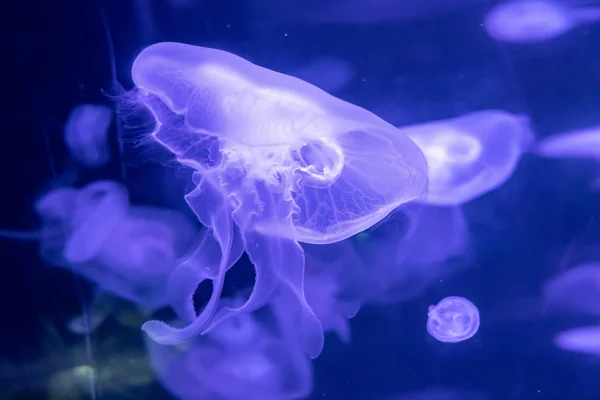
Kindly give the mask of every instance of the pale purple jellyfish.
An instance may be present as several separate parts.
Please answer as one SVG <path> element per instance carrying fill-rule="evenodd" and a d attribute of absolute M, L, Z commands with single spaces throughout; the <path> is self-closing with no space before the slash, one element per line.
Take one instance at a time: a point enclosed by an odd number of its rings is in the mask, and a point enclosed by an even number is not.
<path fill-rule="evenodd" d="M 358 256 L 347 261 L 354 264 L 354 270 L 350 275 L 356 282 L 354 291 L 361 293 L 366 301 L 381 303 L 394 303 L 404 301 L 419 295 L 432 282 L 441 280 L 463 268 L 465 264 L 460 262 L 468 254 L 469 238 L 469 230 L 462 209 L 458 207 L 439 207 L 416 204 L 411 204 L 402 208 L 402 212 L 371 230 L 358 234 L 354 241 L 354 248 Z"/>
<path fill-rule="evenodd" d="M 71 155 L 78 163 L 86 167 L 98 167 L 107 163 L 110 158 L 108 135 L 109 128 L 112 121 L 112 110 L 108 106 L 93 104 L 82 104 L 73 108 L 69 116 L 64 129 L 64 139 Z"/>
<path fill-rule="evenodd" d="M 160 383 L 173 395 L 181 400 L 209 399 L 214 400 L 281 400 L 305 398 L 312 391 L 312 376 L 311 363 L 299 347 L 292 332 L 293 326 L 289 325 L 290 319 L 276 312 L 272 314 L 266 313 L 267 307 L 253 313 L 240 313 L 224 321 L 208 334 L 194 337 L 175 346 L 164 346 L 147 337 L 146 342 L 151 365 Z M 237 299 L 230 306 L 234 307 L 243 303 L 243 299 Z"/>
<path fill-rule="evenodd" d="M 600 127 L 596 126 L 585 129 L 566 132 L 552 135 L 537 142 L 532 148 L 532 152 L 540 157 L 556 159 L 581 159 L 594 161 L 600 165 Z M 592 190 L 600 190 L 600 173 L 597 178 L 593 180 L 590 186 Z"/>
<path fill-rule="evenodd" d="M 321 322 L 325 332 L 331 331 L 336 334 L 339 340 L 344 343 L 349 343 L 351 338 L 349 319 L 353 318 L 359 311 L 361 302 L 355 290 L 349 293 L 348 286 L 348 275 L 353 274 L 353 267 L 348 264 L 354 261 L 352 257 L 355 253 L 346 251 L 351 244 L 346 240 L 329 246 L 307 245 L 303 246 L 306 254 L 305 293 L 307 301 Z"/>
<path fill-rule="evenodd" d="M 147 311 L 152 311 L 167 304 L 166 286 L 169 277 L 175 268 L 177 258 L 184 254 L 198 230 L 181 213 L 171 210 L 130 205 L 126 189 L 119 183 L 111 181 L 96 181 L 80 189 L 70 188 L 55 189 L 38 200 L 35 207 L 42 220 L 42 228 L 34 234 L 39 239 L 42 257 L 50 264 L 70 269 L 96 284 L 100 289 L 135 303 Z"/>
<path fill-rule="evenodd" d="M 555 345 L 560 349 L 568 351 L 594 355 L 596 356 L 600 356 L 600 326 L 586 326 L 567 330 L 560 333 L 554 338 Z"/>
<path fill-rule="evenodd" d="M 542 0 L 515 0 L 502 3 L 491 9 L 485 17 L 483 25 L 488 34 L 494 39 L 500 41 L 519 43 L 529 43 L 549 40 L 562 35 L 582 24 L 591 23 L 600 19 L 600 7 L 589 7 L 579 6 L 575 3 L 569 5 L 569 0 L 564 1 Z"/>
<path fill-rule="evenodd" d="M 421 148 L 427 159 L 430 170 L 430 183 L 428 193 L 423 202 L 433 205 L 461 205 L 499 187 L 512 175 L 523 153 L 533 140 L 528 118 L 497 110 L 485 110 L 475 112 L 451 119 L 435 121 L 417 125 L 401 127 L 400 130 L 407 135 Z"/>
<path fill-rule="evenodd" d="M 543 289 L 544 310 L 553 313 L 574 313 L 579 314 L 600 316 L 600 263 L 594 263 L 592 264 L 585 264 L 576 266 L 556 276 L 544 284 Z"/>
<path fill-rule="evenodd" d="M 480 324 L 480 318 L 478 309 L 472 302 L 463 297 L 451 296 L 443 299 L 436 305 L 430 306 L 428 311 L 427 330 L 430 335 L 441 342 L 452 343 L 460 342 L 469 339 L 475 335 L 479 328 Z"/>
<path fill-rule="evenodd" d="M 193 178 L 196 189 L 184 197 L 202 224 L 211 229 L 220 251 L 220 263 L 208 267 L 213 283 L 213 293 L 207 305 L 188 327 L 178 329 L 159 321 L 150 321 L 142 327 L 154 340 L 164 344 L 175 344 L 212 328 L 220 321 L 235 314 L 253 311 L 267 303 L 279 285 L 292 293 L 299 305 L 297 326 L 303 340 L 303 347 L 312 358 L 319 354 L 323 344 L 322 326 L 306 301 L 303 288 L 304 254 L 298 242 L 326 244 L 343 240 L 375 224 L 398 206 L 422 196 L 427 187 L 427 166 L 423 154 L 413 142 L 395 128 L 367 111 L 338 99 L 301 80 L 265 69 L 224 51 L 178 43 L 158 43 L 143 50 L 133 63 L 132 76 L 137 88 L 128 98 L 147 107 L 155 116 L 157 125 L 151 136 L 174 155 L 178 162 L 195 170 Z M 225 274 L 245 250 L 254 265 L 256 276 L 253 290 L 246 303 L 236 308 L 218 306 Z M 198 264 L 199 274 L 205 278 L 207 266 Z"/>

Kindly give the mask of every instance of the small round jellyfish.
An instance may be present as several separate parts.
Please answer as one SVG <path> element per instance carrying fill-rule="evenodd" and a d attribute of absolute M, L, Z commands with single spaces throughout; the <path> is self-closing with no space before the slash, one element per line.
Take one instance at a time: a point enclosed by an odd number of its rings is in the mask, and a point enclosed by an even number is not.
<path fill-rule="evenodd" d="M 483 25 L 490 37 L 499 41 L 528 43 L 548 40 L 559 36 L 582 24 L 591 23 L 600 19 L 600 7 L 582 7 L 576 8 L 567 3 L 549 0 L 515 0 L 502 3 L 493 8 L 486 16 Z"/>
<path fill-rule="evenodd" d="M 533 135 L 527 117 L 512 114 L 499 110 L 484 110 L 470 113 L 452 119 L 435 121 L 417 125 L 401 127 L 398 129 L 408 136 L 420 147 L 428 161 L 430 172 L 429 190 L 422 202 L 432 205 L 462 205 L 500 186 L 512 175 L 523 153 L 533 141 Z"/>
<path fill-rule="evenodd" d="M 480 324 L 480 318 L 478 309 L 472 302 L 463 297 L 451 296 L 443 299 L 436 305 L 430 306 L 428 312 L 427 330 L 431 336 L 442 342 L 451 343 L 460 342 L 471 338 L 478 331 Z"/>

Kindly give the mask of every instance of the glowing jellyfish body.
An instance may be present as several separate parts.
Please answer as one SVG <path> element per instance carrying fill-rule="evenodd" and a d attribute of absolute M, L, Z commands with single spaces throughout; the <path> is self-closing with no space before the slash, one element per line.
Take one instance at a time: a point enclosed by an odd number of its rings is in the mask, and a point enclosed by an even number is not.
<path fill-rule="evenodd" d="M 430 306 L 428 311 L 427 330 L 431 336 L 442 342 L 451 343 L 460 342 L 469 339 L 476 334 L 480 325 L 480 320 L 479 311 L 473 303 L 463 297 L 451 296 L 443 299 L 436 305 Z"/>
<path fill-rule="evenodd" d="M 574 328 L 560 333 L 554 338 L 554 342 L 557 347 L 563 350 L 600 356 L 600 326 L 585 326 L 587 327 Z"/>
<path fill-rule="evenodd" d="M 86 167 L 98 167 L 103 165 L 109 161 L 110 157 L 108 138 L 108 132 L 112 119 L 112 109 L 104 105 L 84 104 L 74 107 L 69 116 L 64 129 L 64 138 L 71 155 L 77 162 Z"/>
<path fill-rule="evenodd" d="M 411 138 L 423 151 L 429 164 L 430 172 L 429 190 L 424 202 L 433 205 L 459 205 L 470 201 L 500 186 L 512 175 L 521 156 L 533 139 L 528 118 L 497 110 L 484 110 L 475 112 L 451 119 L 431 122 L 419 125 L 402 127 L 400 130 Z"/>
<path fill-rule="evenodd" d="M 584 23 L 591 23 L 600 19 L 600 7 L 578 7 L 569 5 L 568 1 L 563 2 L 548 0 L 515 0 L 502 3 L 493 8 L 486 16 L 483 25 L 490 37 L 499 41 L 528 43 L 549 40 L 565 33 Z"/>
<path fill-rule="evenodd" d="M 164 346 L 147 338 L 146 342 L 151 365 L 161 383 L 172 395 L 182 400 L 208 399 L 221 400 L 282 400 L 304 398 L 312 391 L 312 377 L 311 364 L 289 334 L 291 326 L 281 326 L 286 322 L 275 317 L 275 325 L 267 323 L 268 319 L 263 320 L 249 313 L 237 315 L 221 323 L 211 332 L 174 346 Z M 264 309 L 259 312 L 264 314 Z"/>
<path fill-rule="evenodd" d="M 417 146 L 397 129 L 365 110 L 340 100 L 301 80 L 265 69 L 227 52 L 177 43 L 159 43 L 146 48 L 135 60 L 131 73 L 137 88 L 134 100 L 146 106 L 154 115 L 157 122 L 153 138 L 174 154 L 179 162 L 195 170 L 193 180 L 197 188 L 186 196 L 186 200 L 201 222 L 210 229 L 220 248 L 221 263 L 210 268 L 217 273 L 213 277 L 213 294 L 201 314 L 187 327 L 178 330 L 159 321 L 149 321 L 143 329 L 159 343 L 177 343 L 213 327 L 218 321 L 243 311 L 252 311 L 266 304 L 277 287 L 281 285 L 295 295 L 301 307 L 297 315 L 304 348 L 314 358 L 321 351 L 323 340 L 322 327 L 306 301 L 303 288 L 304 254 L 298 242 L 325 244 L 343 240 L 373 225 L 398 206 L 421 196 L 427 187 L 427 162 Z M 255 267 L 256 277 L 254 289 L 247 302 L 237 309 L 217 307 L 225 273 L 241 255 L 245 250 Z"/>
<path fill-rule="evenodd" d="M 185 252 L 197 230 L 179 212 L 149 207 L 130 207 L 125 187 L 115 182 L 99 181 L 90 184 L 81 189 L 60 189 L 51 192 L 38 201 L 36 208 L 43 221 L 40 246 L 43 258 L 50 263 L 70 269 L 98 285 L 102 289 L 135 303 L 149 310 L 157 308 L 166 304 L 166 283 L 176 264 L 175 260 Z"/>

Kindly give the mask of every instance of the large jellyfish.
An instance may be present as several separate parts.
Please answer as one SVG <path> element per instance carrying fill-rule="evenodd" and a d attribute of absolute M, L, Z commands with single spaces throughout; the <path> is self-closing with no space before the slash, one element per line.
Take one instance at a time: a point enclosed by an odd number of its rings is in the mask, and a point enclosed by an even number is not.
<path fill-rule="evenodd" d="M 546 0 L 510 0 L 496 6 L 486 15 L 483 25 L 488 34 L 494 39 L 501 41 L 520 43 L 530 43 L 548 40 L 562 35 L 580 25 L 600 20 L 600 7 L 591 7 L 579 6 L 574 1 L 571 5 L 568 0 L 564 1 Z"/>
<path fill-rule="evenodd" d="M 534 139 L 527 117 L 515 115 L 499 110 L 485 110 L 475 112 L 451 119 L 429 122 L 424 124 L 402 127 L 401 131 L 410 137 L 424 152 L 430 167 L 430 183 L 427 197 L 422 201 L 432 205 L 459 205 L 470 201 L 502 185 L 512 174 L 523 153 Z"/>
<path fill-rule="evenodd" d="M 204 399 L 223 400 L 279 400 L 305 398 L 312 389 L 312 374 L 310 361 L 304 354 L 295 340 L 289 318 L 285 316 L 286 310 L 268 307 L 253 313 L 241 313 L 223 322 L 206 335 L 198 336 L 174 346 L 161 345 L 150 339 L 146 340 L 151 365 L 161 383 L 172 395 L 182 400 Z M 233 307 L 243 302 L 241 298 L 231 299 Z"/>
<path fill-rule="evenodd" d="M 241 312 L 250 312 L 266 304 L 280 285 L 292 294 L 300 306 L 296 321 L 306 352 L 314 358 L 320 353 L 323 343 L 322 326 L 306 301 L 304 293 L 304 253 L 298 242 L 326 244 L 343 240 L 375 224 L 399 206 L 422 196 L 427 186 L 427 163 L 420 149 L 400 131 L 365 110 L 331 96 L 316 87 L 298 79 L 265 69 L 224 51 L 178 43 L 159 43 L 142 50 L 133 64 L 132 75 L 137 89 L 124 98 L 145 105 L 155 116 L 156 126 L 151 136 L 173 154 L 180 163 L 194 170 L 193 181 L 197 188 L 184 197 L 202 224 L 209 228 L 220 249 L 220 263 L 195 266 L 213 281 L 213 292 L 206 306 L 186 328 L 176 328 L 159 321 L 148 321 L 143 328 L 153 339 L 164 344 L 175 344 L 212 328 L 221 320 Z M 238 307 L 217 307 L 226 272 L 245 250 L 254 266 L 256 275 L 253 290 L 246 302 Z"/>

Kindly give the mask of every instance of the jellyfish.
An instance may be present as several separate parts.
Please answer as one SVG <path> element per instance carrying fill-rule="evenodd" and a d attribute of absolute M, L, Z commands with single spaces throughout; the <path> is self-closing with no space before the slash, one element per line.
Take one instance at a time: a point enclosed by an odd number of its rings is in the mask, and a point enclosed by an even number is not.
<path fill-rule="evenodd" d="M 478 309 L 472 302 L 463 297 L 451 296 L 443 299 L 436 305 L 430 306 L 428 311 L 427 330 L 429 334 L 439 341 L 447 343 L 454 343 L 463 341 L 469 339 L 475 335 L 479 328 L 480 324 L 480 318 Z"/>
<path fill-rule="evenodd" d="M 197 336 L 173 346 L 162 345 L 146 337 L 146 343 L 151 365 L 160 383 L 174 396 L 181 400 L 189 400 L 202 398 L 218 400 L 280 400 L 304 398 L 312 391 L 312 372 L 310 362 L 296 342 L 296 336 L 292 335 L 293 326 L 288 324 L 291 320 L 268 306 L 253 313 L 240 313 L 222 322 L 206 335 Z M 234 307 L 243 303 L 243 298 L 238 297 L 231 299 L 226 299 L 222 302 Z"/>
<path fill-rule="evenodd" d="M 554 338 L 554 342 L 557 348 L 568 351 L 589 354 L 597 356 L 600 356 L 600 326 L 586 326 L 567 330 L 560 333 Z"/>
<path fill-rule="evenodd" d="M 568 0 L 565 2 L 549 0 L 513 0 L 499 4 L 486 14 L 483 25 L 489 36 L 496 40 L 501 41 L 519 43 L 529 43 L 549 40 L 562 35 L 580 25 L 592 23 L 600 19 L 600 7 L 579 7 L 568 4 Z"/>
<path fill-rule="evenodd" d="M 594 263 L 592 264 L 584 264 L 576 266 L 556 276 L 544 284 L 543 291 L 544 308 L 553 313 L 564 312 L 600 316 L 600 263 Z"/>
<path fill-rule="evenodd" d="M 82 104 L 73 108 L 69 116 L 64 129 L 64 139 L 71 155 L 79 164 L 90 168 L 99 167 L 107 163 L 110 158 L 110 153 L 108 139 L 108 132 L 112 119 L 112 110 L 108 106 L 93 104 Z"/>
<path fill-rule="evenodd" d="M 540 157 L 555 159 L 582 159 L 594 161 L 600 165 L 600 127 L 595 126 L 585 129 L 560 133 L 550 136 L 539 141 L 532 147 L 532 153 Z M 591 181 L 590 188 L 593 190 L 600 190 L 600 172 L 598 176 Z"/>
<path fill-rule="evenodd" d="M 197 228 L 178 211 L 144 206 L 130 206 L 127 190 L 119 183 L 111 181 L 95 181 L 81 188 L 58 188 L 41 197 L 35 204 L 35 208 L 42 220 L 42 227 L 37 231 L 21 234 L 39 240 L 41 256 L 49 264 L 69 269 L 94 283 L 102 290 L 132 302 L 149 312 L 168 304 L 166 286 L 169 278 L 176 266 L 176 260 L 184 254 L 197 233 Z M 111 300 L 104 301 L 109 297 L 101 296 L 104 300 L 97 304 L 99 308 L 110 307 Z M 75 321 L 75 331 L 79 322 Z"/>
<path fill-rule="evenodd" d="M 418 204 L 408 204 L 395 215 L 377 226 L 357 235 L 353 241 L 354 250 L 357 256 L 347 262 L 353 264 L 354 272 L 347 272 L 347 279 L 354 280 L 354 291 L 361 293 L 365 301 L 385 304 L 402 302 L 417 296 L 433 282 L 438 281 L 458 271 L 466 265 L 463 259 L 468 255 L 469 237 L 469 229 L 461 207 L 441 207 Z"/>
<path fill-rule="evenodd" d="M 192 169 L 195 188 L 184 198 L 201 223 L 209 229 L 218 246 L 212 255 L 221 254 L 218 264 L 195 262 L 192 256 L 185 273 L 192 276 L 195 269 L 212 280 L 213 292 L 207 304 L 189 325 L 179 329 L 160 321 L 149 321 L 142 327 L 153 339 L 163 344 L 176 344 L 213 328 L 222 320 L 242 312 L 250 312 L 265 305 L 279 286 L 293 294 L 299 306 L 296 324 L 303 340 L 302 346 L 311 357 L 316 357 L 323 347 L 323 332 L 321 324 L 306 300 L 304 292 L 304 253 L 299 242 L 324 245 L 345 239 L 373 225 L 398 207 L 423 195 L 428 183 L 426 160 L 419 148 L 397 129 L 365 110 L 336 98 L 301 80 L 265 69 L 224 51 L 178 43 L 157 43 L 143 50 L 134 61 L 132 75 L 136 89 L 123 97 L 124 101 L 141 104 L 153 113 L 157 124 L 150 137 L 171 152 L 179 163 Z M 256 276 L 253 290 L 245 303 L 238 308 L 218 307 L 225 274 L 245 250 L 252 262 Z"/>
<path fill-rule="evenodd" d="M 425 154 L 430 167 L 430 181 L 428 193 L 423 202 L 432 205 L 462 205 L 499 187 L 512 175 L 522 154 L 528 147 L 533 139 L 528 118 L 497 110 L 485 110 L 475 112 L 448 120 L 441 120 L 418 125 L 402 127 L 400 130 L 411 138 Z"/>
<path fill-rule="evenodd" d="M 356 291 L 349 290 L 349 282 L 348 275 L 352 275 L 352 266 L 347 264 L 352 262 L 353 252 L 346 251 L 351 244 L 347 240 L 326 246 L 312 245 L 303 245 L 306 256 L 305 291 L 307 301 L 321 322 L 325 332 L 332 331 L 342 343 L 349 343 L 351 338 L 349 320 L 357 314 L 361 305 L 361 299 Z"/>

